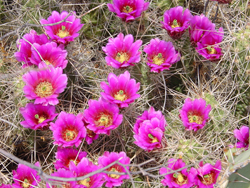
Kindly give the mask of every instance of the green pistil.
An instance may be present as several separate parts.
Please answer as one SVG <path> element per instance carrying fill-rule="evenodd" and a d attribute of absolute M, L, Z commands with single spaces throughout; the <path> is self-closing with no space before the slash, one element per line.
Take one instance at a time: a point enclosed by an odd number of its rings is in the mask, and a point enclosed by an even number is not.
<path fill-rule="evenodd" d="M 62 31 L 65 31 L 66 27 L 64 26 L 62 26 Z"/>
<path fill-rule="evenodd" d="M 154 139 L 154 136 L 152 134 L 148 134 L 148 136 L 150 139 Z"/>
<path fill-rule="evenodd" d="M 35 118 L 38 119 L 39 119 L 39 115 L 37 114 L 35 114 Z"/>
<path fill-rule="evenodd" d="M 45 91 L 46 91 L 46 86 L 42 87 L 42 90 Z"/>
<path fill-rule="evenodd" d="M 119 94 L 122 95 L 124 94 L 124 91 L 123 90 L 119 90 Z"/>
<path fill-rule="evenodd" d="M 178 178 L 178 174 L 176 173 L 174 173 L 173 176 L 174 178 Z"/>
<path fill-rule="evenodd" d="M 173 21 L 173 25 L 175 26 L 178 26 L 178 23 L 176 19 Z"/>
<path fill-rule="evenodd" d="M 204 178 L 209 178 L 211 176 L 207 175 L 204 175 Z"/>
<path fill-rule="evenodd" d="M 213 51 L 212 50 L 212 47 L 210 46 L 208 46 L 206 47 L 209 52 Z"/>
<path fill-rule="evenodd" d="M 126 10 L 129 11 L 130 10 L 130 6 L 126 6 Z"/>
<path fill-rule="evenodd" d="M 118 51 L 117 56 L 119 56 L 120 58 L 121 55 Z"/>
<path fill-rule="evenodd" d="M 158 56 L 158 58 L 162 58 L 162 53 L 159 53 Z"/>

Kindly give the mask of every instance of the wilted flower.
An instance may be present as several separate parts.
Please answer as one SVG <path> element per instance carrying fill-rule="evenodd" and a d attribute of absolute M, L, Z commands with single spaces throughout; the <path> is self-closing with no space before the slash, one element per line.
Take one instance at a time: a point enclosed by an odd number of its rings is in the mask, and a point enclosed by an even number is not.
<path fill-rule="evenodd" d="M 185 168 L 177 172 L 165 175 L 163 180 L 161 182 L 164 186 L 168 186 L 170 188 L 189 188 L 193 186 L 194 184 L 195 178 L 197 174 L 196 169 L 193 168 L 192 167 L 188 173 L 187 168 Z M 176 159 L 172 158 L 168 160 L 168 167 L 166 168 L 162 167 L 160 170 L 160 174 L 162 175 L 163 174 L 169 173 L 174 170 L 174 171 L 182 168 L 186 166 L 185 162 L 182 161 L 182 159 Z"/>
<path fill-rule="evenodd" d="M 221 169 L 221 162 L 218 160 L 214 166 L 208 163 L 204 165 L 202 160 L 199 165 L 201 167 L 197 169 L 197 173 L 198 173 L 196 177 L 196 185 L 200 188 L 213 188 L 215 183 L 216 183 L 218 177 Z"/>
<path fill-rule="evenodd" d="M 22 164 L 19 164 L 17 169 L 12 171 L 13 172 L 13 176 L 14 184 L 11 185 L 15 188 L 31 188 L 37 186 L 40 181 L 41 181 L 40 177 L 37 173 L 37 171 L 29 167 Z M 35 166 L 40 167 L 39 162 L 37 162 L 36 161 Z"/>
<path fill-rule="evenodd" d="M 134 63 L 136 63 L 140 62 L 140 56 L 141 52 L 139 50 L 142 44 L 142 40 L 138 40 L 133 43 L 134 39 L 132 35 L 130 34 L 125 36 L 121 33 L 115 38 L 109 38 L 109 41 L 106 47 L 102 47 L 103 51 L 105 52 L 107 56 L 106 55 L 105 59 L 108 65 L 113 67 L 117 69 L 122 68 L 124 68 L 130 66 L 134 66 Z"/>
<path fill-rule="evenodd" d="M 50 123 L 50 128 L 53 132 L 54 144 L 56 144 L 63 147 L 71 147 L 75 145 L 77 147 L 79 146 L 82 141 L 83 138 L 86 137 L 86 130 L 81 119 L 73 114 L 69 114 L 65 112 L 62 111 L 58 116 L 58 117 L 55 123 Z"/>
<path fill-rule="evenodd" d="M 137 134 L 139 133 L 139 128 L 140 128 L 142 123 L 146 120 L 152 120 L 150 119 L 155 118 L 159 119 L 160 122 L 158 127 L 164 132 L 167 125 L 166 121 L 164 116 L 163 116 L 161 111 L 155 111 L 155 110 L 152 106 L 148 109 L 150 110 L 144 111 L 142 115 L 137 117 L 136 122 L 133 129 L 134 133 Z"/>
<path fill-rule="evenodd" d="M 86 129 L 86 134 L 87 132 L 85 139 L 88 144 L 91 144 L 93 141 L 94 140 L 98 139 L 99 135 L 100 134 L 97 134 L 91 130 L 87 128 L 87 127 L 89 123 L 86 122 L 84 118 L 84 113 L 79 113 L 77 116 L 81 119 Z"/>
<path fill-rule="evenodd" d="M 179 6 L 175 7 L 165 11 L 164 16 L 164 21 L 162 22 L 163 28 L 167 30 L 168 34 L 174 39 L 178 39 L 182 36 L 185 31 L 189 26 L 190 23 L 189 23 L 192 18 L 193 17 L 188 9 L 187 8 L 184 12 L 183 9 L 183 7 Z"/>
<path fill-rule="evenodd" d="M 223 55 L 221 51 L 222 51 L 220 47 L 220 43 L 222 42 L 224 33 L 223 32 L 223 27 L 219 28 L 218 33 L 215 29 L 213 32 L 210 32 L 200 40 L 201 41 L 197 43 L 196 51 L 205 58 L 210 60 L 214 60 L 218 59 Z"/>
<path fill-rule="evenodd" d="M 245 148 L 247 150 L 249 146 L 249 127 L 247 126 L 242 126 L 239 130 L 237 129 L 234 130 L 234 136 L 241 142 L 237 142 L 236 144 L 236 148 Z"/>
<path fill-rule="evenodd" d="M 202 14 L 199 16 L 197 15 L 192 18 L 190 22 L 190 27 L 189 31 L 190 39 L 193 44 L 195 44 L 201 40 L 204 37 L 212 31 L 216 30 L 215 29 L 215 24 L 212 23 L 207 17 Z"/>
<path fill-rule="evenodd" d="M 136 83 L 135 79 L 130 79 L 130 74 L 127 70 L 124 74 L 119 74 L 121 75 L 117 76 L 113 73 L 108 74 L 108 81 L 109 85 L 104 82 L 101 82 L 101 88 L 105 91 L 101 93 L 101 94 L 103 98 L 111 103 L 117 104 L 120 108 L 128 107 L 129 104 L 134 102 L 134 100 L 140 97 L 140 95 L 136 93 L 140 88 L 140 83 Z"/>
<path fill-rule="evenodd" d="M 63 70 L 67 65 L 68 61 L 66 59 L 67 55 L 67 51 L 59 47 L 57 47 L 57 44 L 53 42 L 50 42 L 42 45 L 36 44 L 38 43 L 33 44 L 34 48 L 31 49 L 32 52 L 30 60 L 31 63 L 36 65 L 40 67 L 45 67 L 48 65 L 52 65 L 55 67 L 61 67 Z"/>
<path fill-rule="evenodd" d="M 75 188 L 77 187 L 76 182 L 77 181 L 70 181 L 66 182 L 56 182 L 56 183 L 54 186 L 53 183 L 47 183 L 46 186 L 48 188 L 58 188 L 58 186 L 67 188 Z M 57 169 L 59 170 L 55 172 L 50 175 L 53 176 L 65 178 L 73 178 L 77 176 L 71 171 L 61 168 L 59 169 Z M 50 179 L 51 182 L 53 182 L 53 179 Z"/>
<path fill-rule="evenodd" d="M 104 156 L 99 157 L 98 162 L 98 163 L 104 167 L 116 161 L 124 165 L 128 165 L 130 164 L 130 158 L 128 157 L 127 156 L 125 152 L 121 152 L 119 153 L 113 152 L 109 153 L 108 151 L 105 151 L 103 155 Z M 123 182 L 123 179 L 129 179 L 129 175 L 108 174 L 104 174 L 104 179 L 105 177 L 106 182 L 105 186 L 108 187 L 112 188 L 114 186 L 121 186 Z M 127 171 L 129 171 L 129 166 L 126 166 L 126 170 L 125 167 L 124 169 L 124 167 L 117 164 L 114 165 L 107 169 L 105 170 L 107 171 L 119 173 L 127 173 L 126 171 L 127 168 Z"/>
<path fill-rule="evenodd" d="M 144 2 L 144 0 L 113 0 L 113 4 L 108 3 L 107 5 L 110 11 L 116 13 L 118 17 L 120 17 L 122 20 L 127 22 L 132 21 L 139 17 L 140 17 L 142 12 L 148 9 L 149 3 L 150 2 Z"/>
<path fill-rule="evenodd" d="M 77 33 L 82 27 L 85 24 L 81 24 L 80 19 L 75 17 L 75 12 L 68 16 L 69 13 L 65 11 L 63 11 L 60 15 L 57 11 L 53 11 L 51 16 L 49 16 L 47 20 L 44 19 L 40 20 L 41 25 L 52 24 L 52 26 L 44 26 L 45 30 L 45 31 L 51 39 L 57 41 L 55 42 L 66 44 L 72 41 L 74 41 L 75 38 L 79 36 L 79 33 Z M 58 24 L 55 24 L 65 19 L 65 18 L 67 19 L 63 22 Z"/>
<path fill-rule="evenodd" d="M 212 1 L 216 1 L 220 4 L 229 4 L 233 1 L 231 0 L 209 0 Z"/>
<path fill-rule="evenodd" d="M 58 67 L 59 68 L 55 68 L 51 66 L 49 66 L 49 68 L 37 71 L 32 70 L 27 73 L 23 75 L 23 79 L 26 84 L 23 89 L 25 94 L 25 97 L 30 100 L 35 99 L 34 103 L 36 104 L 51 105 L 57 105 L 59 102 L 57 98 L 59 94 L 63 92 L 66 87 L 67 83 L 67 75 L 62 73 L 62 69 Z"/>
<path fill-rule="evenodd" d="M 84 111 L 84 118 L 87 123 L 88 123 L 87 128 L 93 131 L 94 133 L 99 134 L 105 134 L 109 135 L 111 130 L 115 129 L 122 123 L 123 117 L 120 113 L 119 115 L 119 109 L 117 105 L 113 104 L 112 104 L 101 99 L 97 100 L 99 101 L 93 100 L 89 100 L 88 105 L 89 103 L 89 108 Z"/>
<path fill-rule="evenodd" d="M 74 163 L 74 164 L 78 165 L 78 164 L 81 160 L 83 158 L 87 156 L 87 153 L 84 151 L 78 151 L 77 149 L 69 148 L 62 148 L 58 147 L 55 157 L 56 159 L 56 163 L 55 161 L 54 165 L 57 170 L 60 168 L 63 168 L 67 170 L 69 170 L 70 161 L 73 161 Z"/>
<path fill-rule="evenodd" d="M 150 151 L 156 148 L 161 148 L 161 142 L 164 135 L 164 132 L 161 130 L 160 125 L 161 121 L 157 118 L 153 118 L 150 120 L 146 120 L 142 122 L 138 131 L 138 132 L 139 133 L 134 135 L 135 141 L 134 143 L 143 149 L 147 151 Z"/>
<path fill-rule="evenodd" d="M 35 30 L 31 30 L 30 33 L 25 34 L 22 39 L 21 39 L 17 41 L 17 48 L 20 50 L 14 54 L 18 62 L 24 62 L 23 68 L 28 67 L 26 66 L 31 66 L 32 64 L 30 61 L 31 53 L 32 55 L 31 49 L 34 48 L 30 45 L 36 43 L 41 45 L 44 44 L 45 44 L 50 41 L 49 40 L 45 34 L 37 35 L 36 31 Z"/>
<path fill-rule="evenodd" d="M 181 110 L 180 111 L 180 117 L 183 123 L 183 124 L 187 130 L 192 130 L 196 131 L 203 128 L 208 120 L 209 118 L 209 113 L 211 110 L 211 106 L 209 105 L 206 106 L 206 101 L 203 99 L 196 99 L 193 101 L 189 98 L 188 97 L 185 101 L 183 106 Z"/>
<path fill-rule="evenodd" d="M 148 53 L 147 54 L 147 58 L 148 60 L 147 65 L 151 68 L 151 72 L 156 72 L 158 73 L 166 69 L 169 70 L 169 69 L 172 65 L 180 60 L 180 55 L 175 49 L 172 43 L 170 42 L 166 42 L 166 41 L 155 38 L 156 39 L 151 39 L 149 44 L 144 47 L 144 52 Z"/>
<path fill-rule="evenodd" d="M 90 173 L 97 170 L 101 168 L 101 166 L 99 166 L 95 165 L 86 158 L 83 158 L 77 166 L 73 163 L 71 161 L 70 166 L 70 170 L 74 172 L 78 178 L 79 177 L 80 177 Z M 92 175 L 94 176 L 90 176 L 90 177 L 83 180 L 78 181 L 77 184 L 80 185 L 81 188 L 98 188 L 103 186 L 101 185 L 105 182 L 103 179 L 103 173 L 100 173 L 96 174 Z"/>
<path fill-rule="evenodd" d="M 57 115 L 56 111 L 55 106 L 47 105 L 49 106 L 44 106 L 40 104 L 27 103 L 25 107 L 21 107 L 20 110 L 20 112 L 23 116 L 25 120 L 25 121 L 20 122 L 21 125 L 26 128 L 34 129 L 34 130 L 46 128 L 48 125 L 49 127 L 49 122 L 53 121 L 54 119 Z"/>

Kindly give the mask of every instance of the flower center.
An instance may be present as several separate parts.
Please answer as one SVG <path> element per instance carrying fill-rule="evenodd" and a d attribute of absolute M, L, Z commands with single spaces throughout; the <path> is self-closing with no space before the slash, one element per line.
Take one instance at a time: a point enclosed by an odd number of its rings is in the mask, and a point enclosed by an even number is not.
<path fill-rule="evenodd" d="M 148 136 L 151 140 L 151 143 L 155 143 L 160 141 L 159 140 L 151 134 L 148 134 Z"/>
<path fill-rule="evenodd" d="M 215 175 L 215 174 L 216 173 L 212 172 L 209 174 L 205 175 L 202 177 L 198 175 L 198 177 L 203 184 L 205 185 L 209 185 L 214 183 Z"/>
<path fill-rule="evenodd" d="M 130 57 L 129 56 L 126 52 L 118 52 L 115 58 L 115 60 L 116 60 L 121 63 L 125 63 L 124 62 L 129 60 Z"/>
<path fill-rule="evenodd" d="M 112 178 L 117 179 L 121 176 L 117 174 L 109 174 L 108 176 Z M 110 167 L 112 168 L 107 171 L 115 172 L 119 172 L 117 168 L 116 170 L 116 167 Z"/>
<path fill-rule="evenodd" d="M 38 119 L 38 124 L 39 124 L 46 120 L 47 118 L 44 116 L 40 116 L 37 114 L 36 113 L 35 118 Z"/>
<path fill-rule="evenodd" d="M 122 12 L 129 13 L 133 11 L 133 8 L 127 5 L 128 6 L 124 6 L 122 10 Z"/>
<path fill-rule="evenodd" d="M 91 138 L 93 138 L 96 134 L 91 130 L 87 128 L 86 127 L 87 132 L 87 136 Z"/>
<path fill-rule="evenodd" d="M 70 34 L 66 29 L 65 26 L 62 26 L 62 30 L 61 28 L 56 35 L 60 37 L 61 38 L 63 38 L 71 35 Z"/>
<path fill-rule="evenodd" d="M 102 126 L 109 127 L 112 123 L 112 116 L 109 114 L 104 114 L 102 113 L 96 123 L 98 126 Z"/>
<path fill-rule="evenodd" d="M 63 139 L 68 142 L 68 141 L 72 141 L 73 140 L 77 137 L 78 133 L 78 131 L 74 128 L 67 128 L 63 131 L 62 135 Z"/>
<path fill-rule="evenodd" d="M 198 115 L 197 115 L 190 113 L 188 116 L 189 123 L 194 123 L 194 122 L 198 124 L 202 124 L 203 120 L 202 116 Z"/>
<path fill-rule="evenodd" d="M 158 55 L 154 56 L 153 60 L 153 64 L 160 65 L 164 63 L 164 59 L 162 55 L 162 53 L 158 53 Z"/>
<path fill-rule="evenodd" d="M 173 173 L 174 181 L 179 185 L 187 184 L 187 180 L 188 181 L 186 176 L 181 173 L 175 173 L 174 175 Z"/>
<path fill-rule="evenodd" d="M 91 179 L 90 178 L 86 178 L 86 179 L 78 181 L 78 185 L 79 184 L 86 186 L 88 188 L 90 187 L 91 183 Z"/>
<path fill-rule="evenodd" d="M 31 185 L 29 180 L 28 179 L 24 179 L 22 183 L 22 187 L 25 188 L 29 188 L 30 186 Z"/>
<path fill-rule="evenodd" d="M 120 101 L 124 101 L 127 100 L 127 96 L 124 92 L 123 90 L 119 90 L 114 96 L 115 99 Z"/>
<path fill-rule="evenodd" d="M 51 64 L 50 61 L 46 60 L 45 61 L 46 65 L 50 65 Z"/>
<path fill-rule="evenodd" d="M 206 47 L 206 48 L 209 54 L 217 54 L 217 52 L 213 47 L 209 46 Z"/>
<path fill-rule="evenodd" d="M 176 19 L 172 22 L 171 28 L 172 27 L 173 28 L 180 27 L 180 25 Z"/>
<path fill-rule="evenodd" d="M 46 81 L 42 81 L 44 82 L 41 82 L 36 86 L 35 91 L 36 95 L 40 97 L 47 97 L 53 94 L 53 87 L 51 83 Z"/>

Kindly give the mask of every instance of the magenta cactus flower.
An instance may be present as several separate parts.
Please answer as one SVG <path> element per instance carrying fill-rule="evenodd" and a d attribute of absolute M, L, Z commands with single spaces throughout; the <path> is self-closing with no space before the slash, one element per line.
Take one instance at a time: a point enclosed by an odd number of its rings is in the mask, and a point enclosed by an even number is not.
<path fill-rule="evenodd" d="M 197 169 L 196 184 L 199 188 L 213 188 L 215 183 L 216 183 L 218 177 L 221 170 L 221 161 L 218 160 L 214 166 L 208 163 L 204 165 L 203 166 L 203 161 L 200 162 L 200 168 Z"/>
<path fill-rule="evenodd" d="M 208 120 L 209 118 L 209 113 L 211 110 L 211 105 L 207 105 L 206 107 L 206 101 L 203 99 L 196 99 L 193 101 L 189 98 L 188 97 L 185 101 L 183 106 L 181 110 L 179 110 L 180 112 L 180 117 L 183 123 L 183 124 L 187 130 L 192 130 L 196 131 L 203 128 Z"/>
<path fill-rule="evenodd" d="M 10 188 L 14 187 L 10 184 L 2 184 L 1 186 L 0 184 L 0 188 Z"/>
<path fill-rule="evenodd" d="M 177 172 L 173 173 L 170 172 L 175 171 L 182 168 L 186 166 L 185 162 L 182 161 L 182 159 L 176 159 L 172 158 L 168 160 L 168 166 L 167 168 L 163 167 L 159 171 L 161 175 L 163 175 L 167 173 L 171 173 L 166 175 L 165 175 L 163 180 L 161 182 L 164 186 L 168 186 L 170 188 L 189 188 L 193 186 L 194 186 L 194 184 L 197 173 L 195 168 L 191 168 L 189 172 L 188 172 L 187 168 L 185 168 Z"/>
<path fill-rule="evenodd" d="M 157 118 L 152 118 L 151 120 L 147 120 L 143 121 L 138 131 L 138 132 L 139 133 L 134 135 L 135 141 L 134 143 L 143 149 L 149 152 L 156 148 L 160 148 L 162 147 L 161 142 L 164 135 L 164 132 L 161 130 L 160 125 L 161 121 Z"/>
<path fill-rule="evenodd" d="M 118 17 L 120 17 L 122 20 L 127 22 L 132 21 L 141 16 L 142 12 L 148 9 L 149 3 L 150 2 L 144 2 L 144 0 L 129 0 L 131 1 L 125 0 L 113 0 L 113 4 L 108 3 L 107 5 L 110 11 L 116 13 Z"/>
<path fill-rule="evenodd" d="M 158 127 L 164 132 L 167 125 L 165 118 L 162 113 L 161 111 L 155 111 L 155 110 L 152 106 L 148 109 L 150 110 L 144 111 L 142 115 L 137 117 L 137 119 L 133 129 L 134 133 L 137 134 L 139 133 L 139 129 L 144 121 L 146 120 L 150 120 L 154 118 L 160 119 L 159 120 L 160 122 Z"/>
<path fill-rule="evenodd" d="M 85 139 L 87 143 L 87 144 L 91 144 L 94 140 L 98 139 L 99 135 L 100 134 L 97 134 L 91 130 L 87 128 L 87 127 L 89 123 L 86 122 L 84 118 L 84 113 L 79 113 L 77 116 L 81 119 L 86 129 L 87 133 Z"/>
<path fill-rule="evenodd" d="M 50 27 L 50 25 L 44 26 L 45 30 L 45 31 L 50 38 L 58 43 L 68 44 L 69 42 L 74 41 L 75 38 L 79 36 L 79 33 L 76 33 L 82 28 L 84 24 L 81 24 L 80 19 L 75 17 L 75 12 L 68 16 L 69 13 L 65 11 L 63 11 L 60 15 L 57 11 L 53 11 L 51 16 L 49 16 L 47 20 L 44 19 L 40 20 L 41 25 L 52 24 Z M 58 24 L 55 24 L 65 19 L 65 18 L 67 19 L 63 22 Z"/>
<path fill-rule="evenodd" d="M 113 152 L 109 153 L 108 151 L 105 151 L 103 155 L 104 156 L 99 157 L 98 162 L 103 167 L 104 167 L 116 161 L 124 165 L 128 165 L 130 164 L 130 158 L 128 157 L 127 156 L 125 152 L 121 152 L 119 153 Z M 121 186 L 123 182 L 123 179 L 129 179 L 129 175 L 108 174 L 107 174 L 104 174 L 104 178 L 106 181 L 106 182 L 105 186 L 111 188 L 115 186 Z M 117 164 L 115 164 L 106 170 L 106 171 L 122 173 L 127 173 L 126 171 L 127 168 L 127 171 L 129 171 L 129 166 L 126 166 L 126 170 L 125 167 L 124 169 L 124 167 Z"/>
<path fill-rule="evenodd" d="M 212 31 L 216 30 L 215 29 L 215 24 L 212 23 L 207 17 L 202 14 L 199 16 L 197 15 L 192 18 L 190 22 L 190 26 L 189 31 L 190 39 L 194 46 L 197 42 L 198 42 L 204 37 Z"/>
<path fill-rule="evenodd" d="M 97 170 L 101 168 L 100 164 L 99 166 L 95 165 L 86 158 L 83 158 L 77 166 L 72 162 L 70 164 L 70 170 L 74 172 L 78 178 L 79 177 L 80 177 L 90 173 Z M 79 186 L 79 188 L 97 188 L 102 187 L 103 183 L 105 182 L 103 178 L 104 173 L 99 173 L 83 180 L 78 181 L 77 183 Z"/>
<path fill-rule="evenodd" d="M 237 142 L 236 144 L 236 148 L 245 148 L 247 150 L 249 146 L 249 127 L 247 126 L 242 126 L 239 130 L 237 129 L 234 130 L 234 134 L 235 138 L 236 138 L 241 142 Z"/>
<path fill-rule="evenodd" d="M 81 119 L 73 114 L 69 114 L 65 112 L 62 111 L 58 116 L 58 117 L 55 123 L 50 123 L 50 128 L 53 132 L 54 145 L 55 144 L 56 144 L 62 147 L 70 147 L 74 146 L 78 147 L 82 141 L 82 139 L 86 137 L 86 130 Z"/>
<path fill-rule="evenodd" d="M 30 60 L 31 63 L 40 67 L 45 67 L 48 65 L 52 65 L 55 67 L 61 67 L 63 70 L 67 65 L 68 61 L 66 59 L 67 55 L 67 51 L 59 47 L 57 47 L 57 44 L 53 42 L 50 42 L 42 45 L 36 44 L 38 43 L 33 44 L 34 48 L 31 49 L 32 52 Z"/>
<path fill-rule="evenodd" d="M 223 54 L 222 55 L 222 51 L 220 47 L 220 43 L 222 42 L 224 33 L 223 32 L 223 27 L 219 28 L 218 33 L 216 30 L 212 32 L 210 32 L 200 40 L 201 41 L 197 43 L 196 51 L 205 58 L 209 60 L 213 60 L 220 59 L 220 58 Z"/>
<path fill-rule="evenodd" d="M 118 76 L 117 77 L 114 73 L 110 73 L 108 76 L 108 81 L 109 85 L 104 82 L 101 82 L 101 88 L 105 91 L 101 93 L 101 94 L 104 99 L 111 103 L 117 104 L 120 108 L 124 108 L 135 101 L 138 97 L 139 99 L 140 95 L 136 93 L 139 91 L 140 87 L 140 83 L 136 83 L 135 79 L 130 79 L 130 73 L 126 70 L 125 73 Z"/>
<path fill-rule="evenodd" d="M 17 43 L 17 47 L 19 51 L 17 52 L 15 52 L 14 56 L 16 57 L 17 61 L 22 62 L 24 62 L 23 68 L 28 67 L 26 66 L 30 66 L 33 64 L 30 62 L 30 58 L 32 53 L 31 51 L 33 47 L 30 45 L 35 43 L 40 44 L 40 45 L 48 43 L 49 41 L 48 37 L 44 34 L 38 35 L 35 30 L 31 30 L 30 33 L 25 34 L 22 39 L 18 40 Z"/>
<path fill-rule="evenodd" d="M 124 68 L 130 66 L 134 66 L 134 63 L 139 63 L 140 61 L 140 56 L 141 52 L 139 50 L 142 44 L 142 40 L 138 40 L 133 43 L 134 39 L 132 35 L 130 34 L 125 36 L 121 33 L 115 38 L 110 38 L 108 43 L 106 47 L 102 47 L 103 51 L 105 52 L 107 56 L 106 55 L 105 59 L 108 65 L 113 67 L 117 69 L 122 68 Z"/>
<path fill-rule="evenodd" d="M 13 172 L 13 176 L 14 184 L 13 182 L 12 187 L 17 188 L 31 188 L 38 185 L 38 184 L 41 180 L 39 174 L 38 176 L 37 171 L 25 165 L 21 164 L 19 164 L 17 168 L 18 169 L 11 171 Z M 36 161 L 35 166 L 40 167 L 39 162 L 37 162 Z"/>
<path fill-rule="evenodd" d="M 20 122 L 20 123 L 23 127 L 33 129 L 33 130 L 42 129 L 42 130 L 48 127 L 49 126 L 49 122 L 53 121 L 54 119 L 57 115 L 56 111 L 55 106 L 47 105 L 49 106 L 44 106 L 40 104 L 27 103 L 25 107 L 21 107 L 19 110 L 23 117 L 24 117 L 25 121 Z"/>
<path fill-rule="evenodd" d="M 57 170 L 60 168 L 63 168 L 67 170 L 69 170 L 69 166 L 71 161 L 73 161 L 75 165 L 79 165 L 78 164 L 83 158 L 87 156 L 87 153 L 84 151 L 79 151 L 75 149 L 71 148 L 64 148 L 58 147 L 55 157 L 56 159 L 56 163 L 55 161 L 54 165 Z"/>
<path fill-rule="evenodd" d="M 151 68 L 151 72 L 155 72 L 158 73 L 166 69 L 169 70 L 170 67 L 174 64 L 180 60 L 180 55 L 175 49 L 172 43 L 170 42 L 166 42 L 166 41 L 155 38 L 156 39 L 151 39 L 149 44 L 144 47 L 144 52 L 148 53 L 147 54 L 147 58 L 148 60 L 147 65 Z"/>
<path fill-rule="evenodd" d="M 59 102 L 57 98 L 59 94 L 63 92 L 66 87 L 67 83 L 67 75 L 62 73 L 62 69 L 58 67 L 59 68 L 55 68 L 52 66 L 50 66 L 46 69 L 40 70 L 38 71 L 32 70 L 27 73 L 23 75 L 23 79 L 26 84 L 23 89 L 25 94 L 25 97 L 30 100 L 31 100 L 35 99 L 34 104 L 53 105 L 57 105 Z"/>
<path fill-rule="evenodd" d="M 109 135 L 111 130 L 115 129 L 122 123 L 123 117 L 120 113 L 119 115 L 119 109 L 117 105 L 113 104 L 112 104 L 101 99 L 97 100 L 99 101 L 93 100 L 89 100 L 88 105 L 89 103 L 89 108 L 84 111 L 84 118 L 87 123 L 88 123 L 87 128 L 93 131 L 94 133 L 99 134 L 105 134 Z"/>
<path fill-rule="evenodd" d="M 60 187 L 71 188 L 76 188 L 77 186 L 76 181 L 61 182 L 59 183 L 52 179 L 49 179 L 51 183 L 47 183 L 46 186 L 48 188 L 58 188 L 58 184 Z M 72 172 L 72 171 L 61 168 L 59 169 L 55 172 L 50 175 L 52 176 L 66 178 L 73 178 L 77 176 Z"/>
<path fill-rule="evenodd" d="M 187 8 L 184 12 L 183 9 L 183 7 L 179 6 L 177 6 L 165 11 L 164 16 L 163 14 L 164 20 L 160 23 L 162 24 L 164 29 L 166 29 L 169 35 L 170 36 L 174 39 L 179 39 L 184 34 L 185 30 L 189 27 L 190 23 L 189 23 L 193 16 L 192 15 L 188 9 Z"/>

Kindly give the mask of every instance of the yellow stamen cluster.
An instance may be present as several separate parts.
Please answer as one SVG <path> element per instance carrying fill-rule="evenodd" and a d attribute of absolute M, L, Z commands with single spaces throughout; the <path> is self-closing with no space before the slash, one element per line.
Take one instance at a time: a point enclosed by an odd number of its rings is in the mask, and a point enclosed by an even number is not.
<path fill-rule="evenodd" d="M 109 177 L 116 179 L 118 179 L 120 176 L 121 175 L 115 174 L 109 174 Z M 108 171 L 115 172 L 120 172 L 115 168 L 110 168 L 112 169 Z"/>
<path fill-rule="evenodd" d="M 200 181 L 205 185 L 209 185 L 214 183 L 214 174 L 212 171 L 212 173 L 202 176 L 204 177 L 199 177 Z"/>
<path fill-rule="evenodd" d="M 101 114 L 99 118 L 96 123 L 98 126 L 102 126 L 109 127 L 112 123 L 112 116 L 109 114 Z"/>
<path fill-rule="evenodd" d="M 172 22 L 171 28 L 172 27 L 173 28 L 180 27 L 180 25 L 176 19 Z"/>
<path fill-rule="evenodd" d="M 30 183 L 28 179 L 24 179 L 22 183 L 22 187 L 25 188 L 29 188 L 31 184 Z"/>
<path fill-rule="evenodd" d="M 124 6 L 122 10 L 122 12 L 129 13 L 133 11 L 133 8 L 127 5 L 128 6 Z"/>
<path fill-rule="evenodd" d="M 123 101 L 127 100 L 127 96 L 124 92 L 123 90 L 119 90 L 114 96 L 114 99 L 121 101 Z"/>
<path fill-rule="evenodd" d="M 75 129 L 66 129 L 65 131 L 64 129 L 62 136 L 64 140 L 68 142 L 68 141 L 72 141 L 73 140 L 77 137 L 78 133 L 79 132 Z"/>
<path fill-rule="evenodd" d="M 129 60 L 130 59 L 129 55 L 125 52 L 121 52 L 117 53 L 117 54 L 115 58 L 115 60 L 116 60 L 121 63 L 125 63 L 124 62 Z"/>
<path fill-rule="evenodd" d="M 153 64 L 159 65 L 163 64 L 165 60 L 160 52 L 159 54 L 153 57 Z"/>
<path fill-rule="evenodd" d="M 59 30 L 56 35 L 60 37 L 61 38 L 63 38 L 71 35 L 70 34 L 66 29 L 65 26 L 62 26 L 62 29 Z"/>
<path fill-rule="evenodd" d="M 91 187 L 90 186 L 91 179 L 90 178 L 86 178 L 86 179 L 78 181 L 78 185 L 79 184 L 86 186 L 87 188 Z"/>
<path fill-rule="evenodd" d="M 186 176 L 181 173 L 176 173 L 172 176 L 175 178 L 175 182 L 179 185 L 182 185 L 187 184 L 187 183 L 188 180 Z"/>
<path fill-rule="evenodd" d="M 202 124 L 203 120 L 204 119 L 200 116 L 199 115 L 189 114 L 188 117 L 189 123 L 194 123 L 194 122 L 198 124 Z"/>
<path fill-rule="evenodd" d="M 53 94 L 53 87 L 51 83 L 47 81 L 42 81 L 44 82 L 41 82 L 36 86 L 35 91 L 36 95 L 40 97 L 47 97 Z"/>

